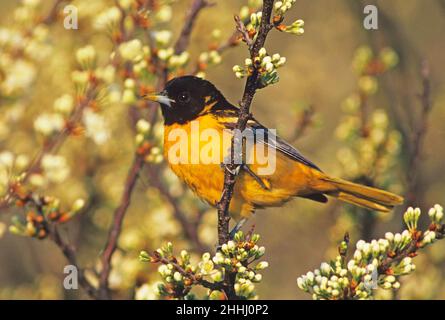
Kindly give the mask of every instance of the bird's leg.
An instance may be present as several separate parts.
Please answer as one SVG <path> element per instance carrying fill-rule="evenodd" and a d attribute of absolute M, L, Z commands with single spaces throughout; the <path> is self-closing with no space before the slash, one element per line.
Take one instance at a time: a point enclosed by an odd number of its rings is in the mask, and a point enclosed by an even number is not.
<path fill-rule="evenodd" d="M 239 173 L 242 166 L 242 164 L 235 164 L 237 165 L 233 168 L 234 169 L 230 168 L 230 164 L 234 164 L 231 160 L 230 156 L 226 156 L 224 159 L 223 163 L 220 164 L 221 169 L 223 170 L 227 169 L 231 174 L 237 176 Z"/>
<path fill-rule="evenodd" d="M 229 166 L 225 166 L 226 169 L 233 175 L 237 176 L 239 173 L 242 166 L 243 165 L 237 165 L 234 169 L 230 169 L 230 167 Z"/>
<path fill-rule="evenodd" d="M 254 173 L 247 164 L 244 164 L 240 167 L 242 167 L 242 169 L 252 177 L 254 178 L 254 179 L 263 189 L 268 190 L 270 189 L 259 176 Z"/>
<path fill-rule="evenodd" d="M 247 218 L 242 218 L 241 220 L 237 222 L 237 223 L 231 231 L 230 230 L 229 237 L 231 239 L 233 239 L 235 235 L 242 227 L 245 223 L 246 221 L 247 223 Z"/>

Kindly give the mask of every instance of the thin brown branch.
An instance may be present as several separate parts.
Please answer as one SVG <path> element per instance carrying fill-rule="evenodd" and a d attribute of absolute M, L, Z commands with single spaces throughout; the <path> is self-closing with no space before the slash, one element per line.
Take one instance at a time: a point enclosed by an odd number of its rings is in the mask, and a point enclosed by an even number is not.
<path fill-rule="evenodd" d="M 298 117 L 297 121 L 297 125 L 294 132 L 293 139 L 294 140 L 300 139 L 306 132 L 306 131 L 310 126 L 313 122 L 315 111 L 314 107 L 311 104 L 309 107 L 303 110 L 302 114 Z"/>
<path fill-rule="evenodd" d="M 144 157 L 138 154 L 134 159 L 131 167 L 128 173 L 123 193 L 120 204 L 115 211 L 112 225 L 107 238 L 106 245 L 101 258 L 102 264 L 102 269 L 100 273 L 99 286 L 99 297 L 102 299 L 109 299 L 111 298 L 108 286 L 108 282 L 111 269 L 111 259 L 113 254 L 117 248 L 118 239 L 121 232 L 123 220 L 130 204 L 131 196 L 134 189 L 141 170 L 144 164 Z"/>
<path fill-rule="evenodd" d="M 45 219 L 44 218 L 42 223 L 49 237 L 59 248 L 62 252 L 65 257 L 70 264 L 76 267 L 78 274 L 78 280 L 80 284 L 91 298 L 97 298 L 97 290 L 89 281 L 85 276 L 84 271 L 79 265 L 77 261 L 75 248 L 71 245 L 65 242 L 62 237 L 58 231 L 56 222 L 52 222 Z M 44 197 L 40 196 L 36 194 L 29 194 L 24 201 L 26 201 L 26 204 L 33 206 L 37 211 L 41 217 L 46 216 L 43 209 L 45 201 Z"/>
<path fill-rule="evenodd" d="M 253 40 L 250 36 L 248 31 L 244 23 L 244 21 L 243 23 L 238 15 L 235 15 L 234 18 L 236 25 L 237 32 L 238 31 L 241 35 L 243 40 L 247 45 L 249 48 L 250 49 L 251 48 L 253 44 Z"/>
<path fill-rule="evenodd" d="M 236 46 L 240 43 L 239 36 L 239 32 L 236 30 L 228 39 L 217 48 L 216 49 L 216 50 L 220 55 L 228 49 Z"/>
<path fill-rule="evenodd" d="M 229 225 L 230 219 L 229 208 L 233 193 L 236 180 L 236 174 L 237 164 L 229 164 L 225 167 L 224 186 L 220 200 L 217 205 L 218 213 L 218 240 L 220 246 L 229 240 Z M 250 107 L 255 94 L 258 87 L 260 74 L 258 68 L 254 67 L 253 71 L 246 81 L 244 92 L 240 105 L 240 110 L 236 128 L 242 132 L 245 128 L 250 115 Z M 263 0 L 262 17 L 258 34 L 254 43 L 249 48 L 251 58 L 254 60 L 259 54 L 260 49 L 264 46 L 268 33 L 274 27 L 271 23 L 271 17 L 274 0 Z M 227 273 L 225 279 L 226 284 L 223 290 L 228 299 L 238 299 L 234 287 L 235 274 Z M 232 142 L 231 150 L 234 151 L 234 138 Z"/>
<path fill-rule="evenodd" d="M 30 166 L 25 173 L 22 181 L 26 182 L 31 174 L 39 171 L 41 166 L 41 162 L 45 154 L 56 152 L 61 146 L 69 136 L 71 132 L 71 127 L 75 126 L 79 121 L 81 121 L 84 109 L 87 107 L 94 98 L 96 94 L 96 86 L 92 85 L 88 90 L 84 98 L 80 100 L 75 109 L 67 121 L 67 125 L 54 137 L 48 141 L 45 142 L 42 148 L 38 154 L 35 158 Z"/>
<path fill-rule="evenodd" d="M 84 289 L 91 298 L 95 299 L 98 297 L 98 293 L 96 289 L 88 280 L 85 276 L 83 269 L 79 267 L 77 260 L 76 254 L 76 250 L 69 244 L 64 241 L 59 232 L 56 225 L 48 226 L 49 235 L 51 239 L 59 248 L 68 261 L 71 265 L 75 266 L 78 272 L 78 280 L 83 289 Z"/>
<path fill-rule="evenodd" d="M 416 205 L 417 201 L 418 183 L 418 173 L 424 141 L 428 128 L 428 117 L 432 108 L 431 94 L 430 71 L 429 66 L 427 61 L 423 61 L 421 70 L 422 84 L 422 92 L 419 97 L 421 108 L 417 126 L 418 127 L 413 129 L 411 145 L 412 146 L 408 165 L 408 179 L 409 183 L 407 195 L 408 202 L 412 205 Z"/>
<path fill-rule="evenodd" d="M 63 129 L 53 137 L 45 141 L 43 145 L 34 158 L 24 173 L 22 174 L 20 183 L 26 183 L 32 174 L 41 171 L 41 165 L 44 155 L 51 153 L 55 153 L 64 143 L 71 133 L 71 128 L 73 127 L 81 120 L 84 110 L 94 98 L 96 94 L 96 85 L 93 84 L 87 91 L 84 97 L 79 101 Z M 7 209 L 10 205 L 10 200 L 13 198 L 12 189 L 10 189 L 0 202 L 0 210 Z"/>
<path fill-rule="evenodd" d="M 179 37 L 174 47 L 175 54 L 178 54 L 184 51 L 188 47 L 190 40 L 192 31 L 196 20 L 198 15 L 202 9 L 209 5 L 211 5 L 205 0 L 194 0 L 187 14 L 184 25 L 182 29 Z"/>
<path fill-rule="evenodd" d="M 221 198 L 217 206 L 218 212 L 218 238 L 220 246 L 229 240 L 229 220 L 230 222 L 229 209 L 230 203 L 233 193 L 236 177 L 234 170 L 236 170 L 236 164 L 229 164 L 225 169 L 224 187 Z M 247 78 L 243 96 L 240 105 L 240 112 L 236 128 L 242 132 L 245 128 L 250 115 L 250 107 L 254 96 L 258 87 L 259 78 L 260 74 L 257 68 L 254 68 L 252 74 Z M 260 49 L 264 46 L 268 33 L 273 27 L 270 20 L 273 7 L 273 0 L 263 0 L 262 18 L 257 37 L 250 49 L 250 55 L 252 59 L 258 56 Z M 234 141 L 232 141 L 232 151 L 233 149 Z"/>
<path fill-rule="evenodd" d="M 412 240 L 410 244 L 402 251 L 398 253 L 393 257 L 387 257 L 381 264 L 378 268 L 378 272 L 381 274 L 385 274 L 386 273 L 390 270 L 391 266 L 396 264 L 402 261 L 405 257 L 409 257 L 411 255 L 415 255 L 418 249 L 417 245 L 418 241 L 416 240 Z"/>
<path fill-rule="evenodd" d="M 42 23 L 46 24 L 50 24 L 56 20 L 57 19 L 58 11 L 60 6 L 64 0 L 55 0 L 54 3 L 46 16 L 42 19 Z M 69 3 L 70 1 L 68 0 L 67 2 Z"/>

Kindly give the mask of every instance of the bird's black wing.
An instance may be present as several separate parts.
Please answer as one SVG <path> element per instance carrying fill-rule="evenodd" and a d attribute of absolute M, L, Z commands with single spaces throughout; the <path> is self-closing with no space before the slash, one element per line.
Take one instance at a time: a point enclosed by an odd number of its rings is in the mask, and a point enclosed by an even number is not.
<path fill-rule="evenodd" d="M 303 156 L 300 151 L 290 144 L 278 136 L 273 133 L 267 128 L 253 119 L 248 121 L 248 128 L 251 128 L 254 132 L 255 136 L 257 142 L 263 143 L 281 152 L 290 158 L 294 160 L 302 163 L 306 165 L 319 171 L 322 170 L 312 162 Z M 264 134 L 256 134 L 255 132 L 258 130 L 263 130 Z"/>
<path fill-rule="evenodd" d="M 250 118 L 247 124 L 247 128 L 252 130 L 256 140 L 256 142 L 262 143 L 275 149 L 284 154 L 289 158 L 304 164 L 319 171 L 323 171 L 312 162 L 304 157 L 297 149 L 276 135 L 267 128 L 261 124 L 253 118 Z M 227 108 L 217 113 L 218 118 L 223 122 L 228 129 L 235 129 L 238 118 L 239 109 L 231 105 L 231 108 Z M 260 132 L 261 129 L 261 135 Z"/>

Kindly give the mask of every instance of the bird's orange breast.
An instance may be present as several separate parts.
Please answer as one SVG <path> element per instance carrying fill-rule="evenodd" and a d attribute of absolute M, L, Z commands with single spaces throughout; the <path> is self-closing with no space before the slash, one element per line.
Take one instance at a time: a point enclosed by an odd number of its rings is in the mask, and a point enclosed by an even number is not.
<path fill-rule="evenodd" d="M 183 124 L 173 124 L 165 127 L 164 136 L 164 155 L 174 173 L 194 191 L 198 196 L 212 205 L 216 205 L 220 198 L 224 181 L 224 172 L 220 165 L 229 153 L 230 148 L 231 136 L 215 115 L 211 114 L 199 116 L 196 120 Z M 259 162 L 254 159 L 249 165 L 250 169 L 259 177 L 267 188 L 262 187 L 251 175 L 242 170 L 238 176 L 229 212 L 236 216 L 248 216 L 258 207 L 279 206 L 294 196 L 309 193 L 312 178 L 318 172 L 277 152 L 275 161 L 275 169 L 266 175 L 260 173 L 265 166 L 263 161 Z"/>

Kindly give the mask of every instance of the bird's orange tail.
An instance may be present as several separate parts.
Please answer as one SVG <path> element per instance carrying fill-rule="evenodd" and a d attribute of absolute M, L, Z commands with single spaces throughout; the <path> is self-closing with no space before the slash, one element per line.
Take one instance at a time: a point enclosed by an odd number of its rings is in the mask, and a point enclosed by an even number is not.
<path fill-rule="evenodd" d="M 320 187 L 321 191 L 327 195 L 335 197 L 343 201 L 362 207 L 372 210 L 387 212 L 391 210 L 395 206 L 402 204 L 404 199 L 400 196 L 386 191 L 350 182 L 337 178 L 333 178 L 323 174 L 320 178 Z"/>

